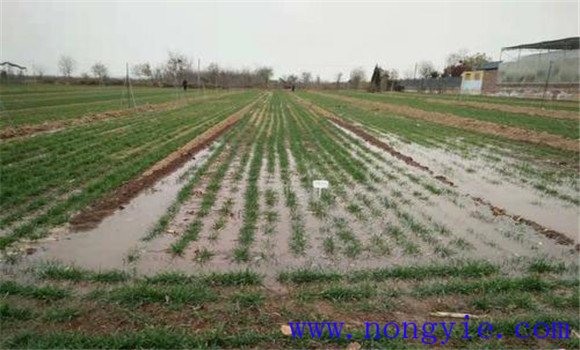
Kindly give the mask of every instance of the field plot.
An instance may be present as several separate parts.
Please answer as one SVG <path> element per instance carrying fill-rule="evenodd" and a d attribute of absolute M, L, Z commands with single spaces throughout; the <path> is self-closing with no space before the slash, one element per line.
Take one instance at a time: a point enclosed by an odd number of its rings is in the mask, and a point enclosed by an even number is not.
<path fill-rule="evenodd" d="M 2 166 L 2 202 L 0 247 L 3 252 L 0 286 L 0 322 L 11 336 L 4 339 L 4 347 L 164 347 L 343 347 L 355 340 L 366 346 L 402 348 L 424 346 L 420 339 L 365 339 L 363 322 L 442 321 L 434 312 L 454 312 L 474 315 L 469 334 L 476 334 L 479 323 L 493 320 L 494 330 L 505 335 L 488 340 L 457 336 L 445 344 L 444 332 L 437 333 L 434 343 L 455 347 L 578 347 L 577 335 L 566 339 L 516 339 L 512 332 L 519 322 L 569 322 L 571 332 L 578 332 L 578 216 L 579 212 L 578 155 L 578 131 L 573 106 L 555 104 L 544 110 L 532 103 L 471 99 L 458 102 L 449 98 L 353 92 L 323 92 L 239 91 L 191 99 L 168 110 L 155 110 L 63 127 L 57 131 L 3 141 L 0 151 Z M 343 321 L 353 339 L 293 339 L 280 331 L 280 325 L 296 321 Z M 330 186 L 319 194 L 311 187 L 314 180 L 329 180 Z M 56 96 L 42 101 L 50 103 L 60 94 L 91 95 L 67 91 L 44 92 Z M 521 108 L 511 111 L 489 104 Z M 19 108 L 16 97 L 9 108 Z"/>

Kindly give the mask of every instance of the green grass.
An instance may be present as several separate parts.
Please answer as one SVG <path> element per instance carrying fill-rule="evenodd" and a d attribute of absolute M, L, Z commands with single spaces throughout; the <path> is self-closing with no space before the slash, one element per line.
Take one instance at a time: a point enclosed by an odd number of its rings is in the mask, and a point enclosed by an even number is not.
<path fill-rule="evenodd" d="M 258 307 L 262 305 L 264 300 L 264 295 L 258 292 L 239 292 L 234 294 L 231 298 L 231 302 L 242 307 L 250 308 L 251 307 Z"/>
<path fill-rule="evenodd" d="M 572 120 L 555 119 L 550 117 L 543 117 L 477 108 L 473 107 L 456 105 L 432 103 L 421 98 L 417 98 L 413 96 L 400 98 L 400 97 L 394 98 L 388 95 L 382 94 L 371 94 L 356 92 L 341 92 L 345 95 L 366 100 L 382 102 L 391 104 L 408 106 L 431 112 L 448 113 L 464 118 L 475 119 L 510 126 L 533 130 L 539 132 L 545 132 L 578 140 L 579 134 L 576 121 Z"/>
<path fill-rule="evenodd" d="M 302 92 L 298 92 L 299 96 L 324 108 L 338 116 L 347 120 L 362 124 L 372 130 L 395 135 L 404 142 L 416 144 L 432 148 L 443 148 L 461 155 L 466 154 L 478 154 L 482 148 L 492 149 L 495 155 L 513 157 L 529 165 L 534 164 L 533 169 L 526 177 L 533 178 L 555 174 L 560 177 L 574 179 L 576 176 L 572 169 L 563 169 L 553 165 L 563 162 L 571 164 L 577 164 L 577 152 L 565 151 L 545 146 L 537 145 L 530 147 L 529 143 L 515 141 L 482 133 L 473 132 L 440 124 L 424 121 L 384 112 L 377 112 L 340 101 L 330 95 L 324 95 Z M 518 168 L 512 167 L 511 172 Z"/>
<path fill-rule="evenodd" d="M 498 277 L 494 279 L 478 281 L 453 280 L 443 283 L 436 283 L 429 285 L 418 287 L 415 292 L 418 296 L 440 295 L 461 294 L 472 294 L 482 292 L 488 293 L 511 292 L 548 292 L 559 286 L 555 283 L 534 277 L 525 276 L 527 277 L 512 278 L 512 279 Z"/>
<path fill-rule="evenodd" d="M 68 322 L 72 320 L 81 316 L 81 311 L 74 307 L 64 307 L 53 307 L 45 311 L 42 317 L 43 321 L 49 322 Z"/>
<path fill-rule="evenodd" d="M 84 269 L 74 266 L 69 266 L 58 263 L 46 263 L 35 268 L 38 278 L 52 280 L 67 280 L 77 282 L 92 282 L 113 283 L 124 282 L 130 277 L 126 272 L 118 270 L 102 271 L 93 271 Z"/>
<path fill-rule="evenodd" d="M 71 296 L 71 292 L 67 290 L 52 286 L 41 286 L 20 284 L 13 281 L 0 281 L 0 294 L 21 296 L 23 297 L 36 299 L 46 301 L 51 301 L 65 298 Z"/>
<path fill-rule="evenodd" d="M 563 262 L 556 262 L 550 261 L 546 259 L 537 259 L 530 263 L 528 270 L 529 272 L 542 273 L 551 273 L 560 274 L 568 270 Z"/>
<path fill-rule="evenodd" d="M 167 112 L 157 112 L 93 123 L 48 134 L 6 142 L 0 145 L 0 165 L 2 169 L 2 185 L 0 189 L 0 226 L 8 232 L 0 238 L 0 250 L 23 238 L 36 238 L 45 236 L 50 228 L 67 222 L 72 215 L 136 176 L 248 103 L 256 97 L 256 92 L 245 92 L 225 97 L 221 100 L 204 101 Z"/>
<path fill-rule="evenodd" d="M 4 110 L 4 115 L 0 122 L 0 127 L 11 126 L 18 126 L 75 119 L 85 115 L 115 110 L 123 110 L 127 108 L 127 100 L 122 98 L 123 86 L 92 87 L 82 86 L 72 86 L 68 89 L 55 90 L 52 86 L 40 84 L 27 93 L 3 95 L 2 99 Z M 184 102 L 186 98 L 182 93 L 176 101 L 175 89 L 165 88 L 135 87 L 134 92 L 137 106 L 142 106 L 146 104 L 156 104 L 168 102 Z M 188 99 L 199 97 L 197 90 L 187 94 Z"/>
<path fill-rule="evenodd" d="M 118 303 L 131 306 L 138 306 L 146 304 L 161 303 L 176 305 L 188 304 L 189 305 L 200 305 L 217 299 L 216 293 L 206 286 L 200 285 L 183 285 L 153 286 L 146 284 L 135 284 L 137 285 L 123 286 L 109 291 L 97 293 L 99 296 L 98 298 L 108 302 Z"/>
<path fill-rule="evenodd" d="M 33 318 L 33 312 L 31 309 L 18 307 L 5 302 L 0 302 L 0 325 L 2 321 L 17 320 L 27 320 Z"/>
<path fill-rule="evenodd" d="M 240 271 L 234 271 L 218 273 L 218 272 L 200 275 L 188 275 L 177 272 L 164 272 L 145 278 L 144 282 L 148 284 L 157 285 L 204 284 L 212 286 L 219 286 L 223 287 L 232 286 L 243 286 L 260 285 L 262 282 L 262 276 L 250 270 L 244 270 Z"/>

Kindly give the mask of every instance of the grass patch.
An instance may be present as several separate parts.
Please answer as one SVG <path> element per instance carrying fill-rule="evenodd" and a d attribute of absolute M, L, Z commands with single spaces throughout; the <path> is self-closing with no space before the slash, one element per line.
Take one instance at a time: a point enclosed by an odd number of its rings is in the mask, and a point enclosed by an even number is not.
<path fill-rule="evenodd" d="M 283 283 L 293 283 L 298 284 L 318 282 L 323 282 L 338 281 L 342 279 L 341 274 L 337 272 L 317 270 L 301 269 L 293 271 L 281 272 L 278 276 L 278 280 Z"/>
<path fill-rule="evenodd" d="M 202 285 L 184 285 L 154 286 L 142 283 L 134 285 L 120 287 L 108 292 L 98 293 L 103 294 L 103 298 L 107 301 L 132 306 L 138 306 L 146 304 L 159 303 L 163 303 L 177 305 L 187 304 L 200 305 L 206 302 L 217 300 L 217 296 L 209 287 Z"/>
<path fill-rule="evenodd" d="M 375 295 L 375 291 L 369 286 L 365 285 L 363 286 L 356 286 L 352 287 L 342 286 L 333 286 L 321 292 L 320 295 L 322 298 L 334 301 L 354 301 L 358 300 L 367 299 Z"/>
<path fill-rule="evenodd" d="M 232 303 L 242 307 L 257 307 L 263 304 L 265 297 L 261 293 L 257 292 L 238 292 L 233 295 L 230 299 Z"/>
<path fill-rule="evenodd" d="M 129 276 L 127 273 L 119 270 L 99 271 L 92 271 L 73 266 L 68 266 L 57 263 L 49 263 L 43 265 L 36 269 L 36 274 L 38 278 L 52 280 L 65 280 L 77 282 L 85 281 L 91 282 L 114 283 L 123 282 L 128 280 Z"/>
<path fill-rule="evenodd" d="M 73 320 L 81 315 L 81 311 L 75 308 L 69 307 L 54 307 L 46 310 L 42 318 L 44 321 L 51 322 L 67 322 Z"/>
<path fill-rule="evenodd" d="M 17 307 L 5 302 L 0 302 L 0 321 L 13 320 L 27 320 L 33 317 L 33 311 L 27 308 L 23 308 Z"/>
<path fill-rule="evenodd" d="M 13 281 L 2 281 L 0 284 L 0 294 L 12 295 L 16 295 L 25 297 L 47 301 L 58 300 L 70 296 L 72 292 L 57 287 L 49 286 L 41 286 L 25 285 L 19 284 Z"/>
<path fill-rule="evenodd" d="M 532 262 L 528 267 L 528 271 L 534 273 L 551 273 L 560 274 L 568 270 L 563 262 L 552 262 L 542 258 L 541 259 L 537 259 Z"/>

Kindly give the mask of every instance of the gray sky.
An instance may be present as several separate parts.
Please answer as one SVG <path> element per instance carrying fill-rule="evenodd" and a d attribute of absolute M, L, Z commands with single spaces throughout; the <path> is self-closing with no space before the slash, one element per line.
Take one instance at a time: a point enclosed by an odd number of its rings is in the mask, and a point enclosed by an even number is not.
<path fill-rule="evenodd" d="M 411 1 L 389 2 L 166 2 L 108 2 L 38 1 L 34 2 L 1 0 L 1 47 L 0 58 L 29 66 L 36 65 L 42 66 L 46 74 L 57 74 L 57 60 L 62 53 L 71 56 L 79 63 L 75 75 L 86 72 L 95 61 L 103 61 L 114 76 L 123 75 L 125 62 L 136 63 L 148 61 L 155 65 L 164 61 L 169 50 L 178 51 L 196 60 L 201 57 L 202 67 L 212 62 L 228 68 L 254 68 L 260 65 L 272 66 L 276 76 L 309 71 L 326 79 L 334 80 L 336 73 L 343 72 L 346 78 L 352 68 L 363 66 L 368 74 L 376 62 L 384 68 L 396 68 L 402 74 L 413 69 L 415 62 L 429 59 L 441 70 L 448 53 L 464 48 L 472 52 L 484 52 L 497 59 L 503 46 L 579 35 L 578 1 L 503 1 L 473 2 Z"/>

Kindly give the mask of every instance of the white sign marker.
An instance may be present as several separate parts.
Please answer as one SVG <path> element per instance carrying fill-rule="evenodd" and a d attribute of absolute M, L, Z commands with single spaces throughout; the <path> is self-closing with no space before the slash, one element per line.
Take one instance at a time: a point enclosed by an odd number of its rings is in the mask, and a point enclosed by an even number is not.
<path fill-rule="evenodd" d="M 320 198 L 322 189 L 327 189 L 329 186 L 329 182 L 325 180 L 314 180 L 313 183 L 313 187 L 318 190 L 318 195 Z"/>

